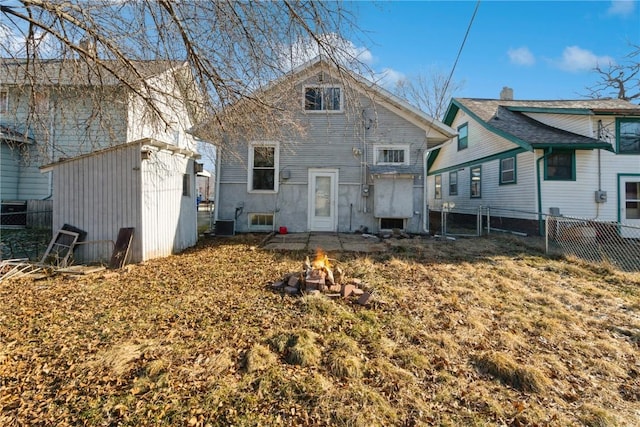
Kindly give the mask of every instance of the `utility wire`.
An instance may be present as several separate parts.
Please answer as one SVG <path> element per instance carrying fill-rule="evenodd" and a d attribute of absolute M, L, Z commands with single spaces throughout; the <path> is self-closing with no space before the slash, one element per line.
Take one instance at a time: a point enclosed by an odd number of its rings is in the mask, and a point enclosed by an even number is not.
<path fill-rule="evenodd" d="M 448 87 L 449 86 L 462 52 L 467 40 L 473 23 L 477 14 L 481 0 L 477 0 L 473 13 L 467 27 L 464 37 L 457 53 L 456 58 L 446 81 L 443 89 L 437 106 L 436 111 L 440 111 L 440 109 L 444 100 L 444 96 L 446 95 Z M 424 148 L 428 148 L 427 138 L 431 129 L 431 125 L 427 130 L 425 137 Z M 415 163 L 417 164 L 419 158 L 415 158 Z M 436 118 L 432 117 L 432 125 Z"/>

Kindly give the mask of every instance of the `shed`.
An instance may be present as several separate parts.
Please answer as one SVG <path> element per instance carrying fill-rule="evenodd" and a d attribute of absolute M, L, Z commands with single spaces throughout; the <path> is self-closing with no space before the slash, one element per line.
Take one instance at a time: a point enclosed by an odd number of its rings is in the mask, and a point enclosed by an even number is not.
<path fill-rule="evenodd" d="M 75 257 L 80 262 L 108 261 L 120 227 L 134 227 L 134 235 L 129 254 L 129 262 L 139 262 L 176 253 L 194 245 L 197 241 L 196 180 L 196 165 L 197 153 L 149 138 L 145 138 L 54 163 L 41 167 L 42 172 L 53 171 L 53 229 L 58 230 L 66 223 L 87 232 L 86 242 L 76 250 Z"/>

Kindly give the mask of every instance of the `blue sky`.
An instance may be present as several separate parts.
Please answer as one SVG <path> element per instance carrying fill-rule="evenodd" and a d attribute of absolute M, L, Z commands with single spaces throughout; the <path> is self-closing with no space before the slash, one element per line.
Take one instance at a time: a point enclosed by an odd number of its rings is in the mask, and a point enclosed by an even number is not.
<path fill-rule="evenodd" d="M 503 86 L 513 87 L 515 99 L 576 99 L 585 97 L 587 88 L 599 80 L 592 70 L 596 64 L 622 63 L 631 51 L 630 42 L 640 46 L 640 1 L 481 1 L 453 77 L 454 81 L 463 83 L 463 88 L 453 95 L 463 97 L 497 98 Z M 365 38 L 352 42 L 364 52 L 362 57 L 377 72 L 387 72 L 389 82 L 403 76 L 409 78 L 417 73 L 428 74 L 433 68 L 445 74 L 450 72 L 476 6 L 476 1 L 387 1 L 369 2 L 354 2 L 356 24 L 365 34 Z"/>

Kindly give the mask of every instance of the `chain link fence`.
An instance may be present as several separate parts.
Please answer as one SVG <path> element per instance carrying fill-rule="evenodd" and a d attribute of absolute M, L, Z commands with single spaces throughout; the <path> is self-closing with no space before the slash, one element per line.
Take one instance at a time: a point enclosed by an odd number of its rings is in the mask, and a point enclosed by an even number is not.
<path fill-rule="evenodd" d="M 430 229 L 433 234 L 445 237 L 472 237 L 498 233 L 508 233 L 521 236 L 543 236 L 545 240 L 545 249 L 547 254 L 573 256 L 595 263 L 605 263 L 623 271 L 640 271 L 640 227 L 611 221 L 601 221 L 525 211 L 483 206 L 476 207 L 460 206 L 445 202 L 439 206 L 430 208 Z"/>
<path fill-rule="evenodd" d="M 551 254 L 571 255 L 591 262 L 608 264 L 624 271 L 640 271 L 640 227 L 614 222 L 598 221 L 571 217 L 547 216 L 545 223 L 545 237 L 546 253 Z"/>

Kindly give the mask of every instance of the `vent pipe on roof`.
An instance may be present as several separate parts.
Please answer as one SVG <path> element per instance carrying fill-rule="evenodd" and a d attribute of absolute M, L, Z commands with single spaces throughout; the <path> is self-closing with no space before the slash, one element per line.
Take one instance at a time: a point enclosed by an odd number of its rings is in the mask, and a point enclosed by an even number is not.
<path fill-rule="evenodd" d="M 504 86 L 501 91 L 500 94 L 500 100 L 513 100 L 513 89 L 509 87 L 505 86 Z"/>

